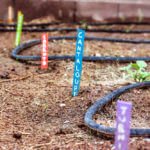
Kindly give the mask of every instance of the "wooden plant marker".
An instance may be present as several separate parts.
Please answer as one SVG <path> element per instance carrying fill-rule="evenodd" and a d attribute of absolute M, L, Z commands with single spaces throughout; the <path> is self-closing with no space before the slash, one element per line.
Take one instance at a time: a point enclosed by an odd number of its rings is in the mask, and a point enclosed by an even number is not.
<path fill-rule="evenodd" d="M 21 35 L 22 28 L 23 20 L 23 14 L 19 13 L 21 14 L 17 13 L 19 14 L 18 18 L 17 27 L 16 38 L 15 42 L 15 46 L 18 47 L 20 43 Z"/>
<path fill-rule="evenodd" d="M 12 17 L 13 19 L 13 9 L 11 5 L 9 6 L 8 7 L 8 23 L 11 24 L 12 24 L 12 19 L 13 21 Z"/>
<path fill-rule="evenodd" d="M 130 122 L 131 114 L 132 104 L 131 102 L 117 101 L 117 115 L 116 122 L 115 139 L 115 150 L 128 150 L 128 145 L 130 134 Z"/>
<path fill-rule="evenodd" d="M 41 57 L 41 69 L 47 69 L 48 67 L 48 34 L 47 33 L 43 33 L 42 36 L 42 40 L 41 38 L 42 42 L 42 46 Z"/>
<path fill-rule="evenodd" d="M 22 15 L 21 11 L 18 11 L 18 18 L 21 13 Z"/>
<path fill-rule="evenodd" d="M 81 77 L 82 67 L 82 59 L 83 55 L 84 43 L 85 32 L 84 30 L 78 29 L 77 36 L 76 50 L 75 59 L 74 74 L 73 81 L 72 96 L 75 97 L 78 95 L 80 84 Z"/>

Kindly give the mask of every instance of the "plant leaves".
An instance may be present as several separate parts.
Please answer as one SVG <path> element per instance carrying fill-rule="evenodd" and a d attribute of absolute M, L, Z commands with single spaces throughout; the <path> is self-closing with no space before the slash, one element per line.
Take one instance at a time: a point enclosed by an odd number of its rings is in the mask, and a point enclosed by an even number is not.
<path fill-rule="evenodd" d="M 126 29 L 126 33 L 129 33 L 130 31 L 130 29 Z"/>
<path fill-rule="evenodd" d="M 150 72 L 146 72 L 142 73 L 142 74 L 145 81 L 149 81 L 150 79 Z"/>
<path fill-rule="evenodd" d="M 136 61 L 137 65 L 141 68 L 147 67 L 147 63 L 144 61 Z"/>
<path fill-rule="evenodd" d="M 123 71 L 126 71 L 130 69 L 131 67 L 131 65 L 128 65 L 128 66 L 120 68 L 119 69 Z"/>
<path fill-rule="evenodd" d="M 125 75 L 125 73 L 123 73 L 123 79 L 127 79 L 129 76 L 130 75 Z"/>
<path fill-rule="evenodd" d="M 130 64 L 131 66 L 138 70 L 140 69 L 139 65 L 131 63 Z"/>
<path fill-rule="evenodd" d="M 128 73 L 127 77 L 124 73 L 123 75 L 123 78 L 126 79 L 126 78 L 130 78 L 134 79 L 135 82 L 137 82 L 150 81 L 150 72 L 144 72 L 145 68 L 144 70 L 144 67 L 147 67 L 147 63 L 144 61 L 138 60 L 140 61 L 136 61 L 136 64 L 133 64 L 131 61 L 130 65 L 126 66 L 127 67 L 119 68 L 119 69 L 123 71 L 125 71 Z M 129 68 L 133 68 L 137 70 L 132 70 Z"/>

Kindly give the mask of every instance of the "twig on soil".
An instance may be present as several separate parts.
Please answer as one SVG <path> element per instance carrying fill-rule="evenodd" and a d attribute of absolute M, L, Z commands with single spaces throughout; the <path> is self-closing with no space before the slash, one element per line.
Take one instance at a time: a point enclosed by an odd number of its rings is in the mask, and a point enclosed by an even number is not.
<path fill-rule="evenodd" d="M 98 81 L 97 84 L 101 84 L 105 86 L 106 85 L 116 85 L 114 84 L 119 85 L 124 85 L 122 86 L 128 85 L 133 83 L 135 82 L 128 81 L 121 79 L 113 81 Z"/>
<path fill-rule="evenodd" d="M 0 81 L 0 83 L 6 82 L 10 82 L 15 81 L 24 80 L 34 75 L 29 75 L 27 76 L 23 76 L 25 77 L 18 78 L 7 80 Z"/>
<path fill-rule="evenodd" d="M 49 143 L 39 144 L 38 144 L 34 146 L 30 147 L 30 150 L 34 150 L 33 149 L 38 147 L 47 146 L 52 144 L 52 142 Z"/>

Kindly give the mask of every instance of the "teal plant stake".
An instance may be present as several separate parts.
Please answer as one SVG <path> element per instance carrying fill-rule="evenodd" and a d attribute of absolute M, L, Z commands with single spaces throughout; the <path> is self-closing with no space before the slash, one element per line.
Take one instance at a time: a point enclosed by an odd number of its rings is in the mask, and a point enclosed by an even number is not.
<path fill-rule="evenodd" d="M 77 36 L 76 50 L 75 59 L 74 74 L 73 82 L 72 95 L 74 97 L 78 95 L 79 87 L 80 87 L 80 83 L 82 68 L 82 61 L 83 53 L 84 43 L 85 31 L 80 29 L 78 29 Z"/>
<path fill-rule="evenodd" d="M 16 47 L 19 46 L 21 35 L 22 28 L 23 20 L 23 14 L 19 14 L 18 18 L 17 27 L 16 37 L 15 41 L 15 45 Z"/>

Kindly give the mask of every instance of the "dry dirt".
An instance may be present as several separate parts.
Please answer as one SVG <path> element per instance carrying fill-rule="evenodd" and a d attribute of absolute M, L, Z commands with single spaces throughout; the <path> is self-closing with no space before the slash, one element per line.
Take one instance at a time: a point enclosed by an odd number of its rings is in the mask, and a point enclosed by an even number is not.
<path fill-rule="evenodd" d="M 40 62 L 32 62 L 29 64 L 19 62 L 11 58 L 11 52 L 14 47 L 15 32 L 5 33 L 1 32 L 0 35 L 0 98 L 0 149 L 5 150 L 80 150 L 109 150 L 114 149 L 114 140 L 104 136 L 97 132 L 91 130 L 84 125 L 84 116 L 88 108 L 97 101 L 107 94 L 125 85 L 134 82 L 131 80 L 124 80 L 122 77 L 122 72 L 118 69 L 129 64 L 91 62 L 83 62 L 81 85 L 79 95 L 74 98 L 71 96 L 73 75 L 74 62 L 69 60 L 57 60 L 49 61 L 49 65 L 47 70 L 40 70 Z M 136 44 L 114 43 L 95 41 L 85 41 L 84 55 L 99 56 L 150 56 L 150 44 Z M 145 89 L 134 89 L 119 97 L 119 100 L 130 101 L 133 103 L 131 127 L 138 128 L 150 128 L 150 88 Z M 49 55 L 75 55 L 75 49 L 76 41 L 60 40 L 62 41 L 50 41 L 48 45 Z M 102 111 L 97 112 L 94 117 L 97 122 L 107 126 L 115 127 L 116 100 L 112 104 L 106 105 Z M 101 37 L 112 37 L 134 39 L 150 39 L 150 34 L 127 34 L 91 33 L 87 33 L 85 35 Z M 150 138 L 146 137 L 135 137 L 130 139 L 130 150 L 150 150 Z M 41 33 L 26 33 L 22 33 L 21 43 L 41 38 Z M 41 44 L 28 49 L 21 54 L 25 55 L 40 55 L 41 51 Z M 68 35 L 76 35 L 76 33 L 65 33 L 54 32 L 49 34 L 49 36 Z M 127 28 L 131 28 L 145 29 L 145 26 L 131 26 Z M 147 71 L 150 71 L 150 63 L 148 63 Z M 117 26 L 113 26 L 110 28 L 124 28 Z"/>

